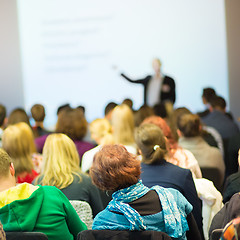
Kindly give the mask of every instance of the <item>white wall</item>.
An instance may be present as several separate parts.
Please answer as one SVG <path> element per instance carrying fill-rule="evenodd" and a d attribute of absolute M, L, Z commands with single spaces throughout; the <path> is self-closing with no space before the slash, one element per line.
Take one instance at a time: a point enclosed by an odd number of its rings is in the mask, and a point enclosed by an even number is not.
<path fill-rule="evenodd" d="M 22 83 L 21 70 L 20 57 L 18 28 L 17 19 L 17 10 L 16 1 L 12 0 L 0 0 L 0 63 L 0 103 L 4 104 L 7 108 L 9 113 L 13 108 L 18 107 L 24 107 L 24 96 Z"/>

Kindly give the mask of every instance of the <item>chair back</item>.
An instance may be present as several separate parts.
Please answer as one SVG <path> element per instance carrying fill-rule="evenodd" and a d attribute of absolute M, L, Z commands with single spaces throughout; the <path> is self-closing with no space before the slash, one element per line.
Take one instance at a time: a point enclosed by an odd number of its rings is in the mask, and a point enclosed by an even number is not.
<path fill-rule="evenodd" d="M 219 240 L 221 236 L 223 229 L 216 229 L 214 230 L 213 230 L 210 236 L 210 240 Z"/>
<path fill-rule="evenodd" d="M 211 167 L 201 167 L 202 175 L 202 177 L 207 179 L 213 182 L 215 187 L 216 187 L 219 192 L 222 193 L 223 184 L 221 178 L 222 180 L 221 173 L 220 169 Z"/>
<path fill-rule="evenodd" d="M 172 240 L 172 238 L 165 233 L 156 231 L 130 231 L 126 230 L 122 231 L 116 230 L 87 230 L 80 232 L 77 239 L 80 240 L 130 240 L 140 240 L 138 239 L 145 240 Z"/>
<path fill-rule="evenodd" d="M 72 206 L 73 206 L 79 217 L 86 225 L 88 229 L 92 229 L 93 219 L 92 211 L 91 207 L 88 202 L 76 200 L 71 200 L 70 202 Z"/>
<path fill-rule="evenodd" d="M 6 239 L 9 240 L 48 240 L 48 239 L 47 235 L 43 234 L 45 233 L 37 232 L 6 232 Z"/>

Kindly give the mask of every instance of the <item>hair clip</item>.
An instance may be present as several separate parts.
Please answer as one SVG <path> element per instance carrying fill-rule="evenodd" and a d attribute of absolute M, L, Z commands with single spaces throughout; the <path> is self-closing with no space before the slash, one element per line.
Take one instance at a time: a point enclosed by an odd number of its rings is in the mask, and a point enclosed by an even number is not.
<path fill-rule="evenodd" d="M 160 147 L 159 145 L 156 145 L 152 148 L 156 151 L 157 148 L 161 148 Z"/>

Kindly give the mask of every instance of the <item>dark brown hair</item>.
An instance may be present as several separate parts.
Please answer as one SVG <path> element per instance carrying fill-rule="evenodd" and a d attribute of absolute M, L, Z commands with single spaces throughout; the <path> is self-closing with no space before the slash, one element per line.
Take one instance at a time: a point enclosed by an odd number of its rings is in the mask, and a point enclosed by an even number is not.
<path fill-rule="evenodd" d="M 167 151 L 166 148 L 166 144 L 163 132 L 160 128 L 153 124 L 143 124 L 135 130 L 135 139 L 139 149 L 141 150 L 142 156 L 142 161 L 147 164 L 157 164 L 163 160 L 165 155 Z"/>
<path fill-rule="evenodd" d="M 45 109 L 43 105 L 39 104 L 34 104 L 36 105 L 33 105 L 31 109 L 31 113 L 33 118 L 36 122 L 43 122 L 45 117 Z"/>
<path fill-rule="evenodd" d="M 143 105 L 143 107 L 142 105 L 138 111 L 134 113 L 134 118 L 135 126 L 138 127 L 144 120 L 145 119 L 150 116 L 153 116 L 154 114 L 153 108 L 149 106 L 145 105 Z"/>
<path fill-rule="evenodd" d="M 64 109 L 59 113 L 56 128 L 56 133 L 63 133 L 70 137 L 73 140 L 82 140 L 82 138 L 86 135 L 87 129 L 87 122 L 81 109 L 74 109 L 70 108 L 68 109 Z"/>
<path fill-rule="evenodd" d="M 140 161 L 136 159 L 136 157 L 129 153 L 123 145 L 104 145 L 100 151 L 96 153 L 94 157 L 92 166 L 90 169 L 90 175 L 94 184 L 99 188 L 103 190 L 111 190 L 115 191 L 124 188 L 128 187 L 137 183 L 140 177 L 141 172 L 140 167 Z"/>
<path fill-rule="evenodd" d="M 24 122 L 28 124 L 30 126 L 29 118 L 27 114 L 24 109 L 20 108 L 17 108 L 13 110 L 10 114 L 8 118 L 8 125 L 12 125 L 20 122 Z"/>
<path fill-rule="evenodd" d="M 195 137 L 200 135 L 200 119 L 198 115 L 194 114 L 183 114 L 178 118 L 177 123 L 178 128 L 182 133 L 184 136 L 185 137 Z"/>
<path fill-rule="evenodd" d="M 4 107 L 1 103 L 0 106 L 0 127 L 4 124 L 4 120 L 6 117 L 6 110 L 5 105 Z"/>

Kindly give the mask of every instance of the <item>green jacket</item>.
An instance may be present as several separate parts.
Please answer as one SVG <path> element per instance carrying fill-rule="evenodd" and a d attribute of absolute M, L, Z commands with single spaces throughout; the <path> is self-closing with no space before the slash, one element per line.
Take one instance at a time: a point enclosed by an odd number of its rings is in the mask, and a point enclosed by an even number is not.
<path fill-rule="evenodd" d="M 0 193 L 0 220 L 2 223 L 5 231 L 18 231 L 41 232 L 45 233 L 48 237 L 49 240 L 70 240 L 77 239 L 77 233 L 87 229 L 86 225 L 81 221 L 76 212 L 64 194 L 55 187 L 49 186 L 41 186 L 33 187 L 30 184 L 24 183 Z"/>

